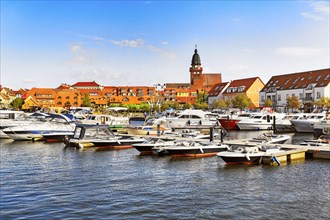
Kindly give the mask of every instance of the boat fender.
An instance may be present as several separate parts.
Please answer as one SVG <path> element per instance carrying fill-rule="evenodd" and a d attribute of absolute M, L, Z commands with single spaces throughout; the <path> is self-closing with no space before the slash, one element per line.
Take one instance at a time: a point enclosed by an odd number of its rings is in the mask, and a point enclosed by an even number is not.
<path fill-rule="evenodd" d="M 249 162 L 250 160 L 250 158 L 248 154 L 246 154 L 246 157 Z"/>
<path fill-rule="evenodd" d="M 201 147 L 200 149 L 201 153 L 204 153 L 203 149 Z"/>
<path fill-rule="evenodd" d="M 280 165 L 280 161 L 274 156 L 272 156 L 271 160 L 274 162 L 276 162 L 279 167 Z"/>

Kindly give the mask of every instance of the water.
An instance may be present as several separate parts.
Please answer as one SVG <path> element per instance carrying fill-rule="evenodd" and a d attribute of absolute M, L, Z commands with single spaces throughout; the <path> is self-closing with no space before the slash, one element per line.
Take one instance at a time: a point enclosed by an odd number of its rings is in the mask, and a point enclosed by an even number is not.
<path fill-rule="evenodd" d="M 67 149 L 63 143 L 57 143 L 49 144 L 41 142 L 13 142 L 9 140 L 1 140 L 0 201 L 0 219 L 140 219 L 329 219 L 330 213 L 330 162 L 322 160 L 307 160 L 277 167 L 263 165 L 255 166 L 227 166 L 218 157 L 213 157 L 194 159 L 173 159 L 169 157 L 145 156 L 139 156 L 135 149 L 130 149 L 114 151 L 102 151 Z M 230 132 L 226 138 L 240 138 L 248 136 L 257 136 L 258 132 Z M 312 138 L 312 136 L 295 134 L 293 140 Z"/>

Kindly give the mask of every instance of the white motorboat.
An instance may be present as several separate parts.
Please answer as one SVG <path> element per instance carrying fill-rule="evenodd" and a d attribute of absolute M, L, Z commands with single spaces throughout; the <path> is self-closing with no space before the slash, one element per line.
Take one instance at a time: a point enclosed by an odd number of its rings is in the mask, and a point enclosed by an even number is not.
<path fill-rule="evenodd" d="M 130 126 L 126 128 L 128 134 L 139 135 L 153 135 L 169 133 L 173 130 L 172 129 L 169 123 L 166 119 L 162 117 L 163 118 L 152 118 L 146 121 L 143 125 L 131 127 Z"/>
<path fill-rule="evenodd" d="M 322 120 L 325 120 L 326 116 L 325 112 L 323 113 L 312 113 L 306 114 L 302 117 L 300 117 L 296 119 L 295 118 L 291 120 L 291 122 L 297 132 L 306 132 L 313 133 L 314 129 L 314 124 Z"/>
<path fill-rule="evenodd" d="M 43 139 L 43 134 L 58 133 L 74 131 L 75 127 L 75 122 L 70 119 L 66 116 L 61 114 L 49 114 L 42 120 L 38 121 L 34 121 L 31 123 L 24 125 L 20 125 L 6 128 L 2 131 L 13 140 L 30 140 L 34 141 Z"/>
<path fill-rule="evenodd" d="M 308 140 L 306 140 L 300 143 L 300 145 L 305 146 L 329 146 L 330 148 L 330 135 L 321 135 L 318 139 Z"/>
<path fill-rule="evenodd" d="M 135 149 L 139 151 L 141 155 L 152 154 L 154 149 L 165 147 L 174 145 L 174 141 L 172 140 L 168 140 L 168 141 L 158 138 L 148 138 L 142 143 L 137 143 L 132 145 Z"/>
<path fill-rule="evenodd" d="M 213 156 L 217 154 L 218 152 L 225 151 L 229 149 L 228 145 L 221 143 L 207 142 L 187 141 L 182 141 L 184 142 L 179 142 L 174 144 L 174 145 L 166 147 L 164 147 L 164 149 L 167 153 L 168 154 L 174 157 L 202 157 Z"/>
<path fill-rule="evenodd" d="M 19 118 L 23 118 L 26 116 L 24 112 L 23 111 L 9 110 L 0 110 L 0 138 L 9 138 L 2 130 L 5 128 L 14 126 L 15 122 L 15 120 L 18 120 Z"/>
<path fill-rule="evenodd" d="M 237 122 L 236 123 L 240 130 L 271 130 L 273 126 L 273 120 L 275 115 L 276 119 L 281 119 L 286 115 L 278 113 L 269 114 L 261 113 L 259 114 L 252 114 L 249 118 L 243 119 Z"/>
<path fill-rule="evenodd" d="M 260 143 L 275 144 L 282 144 L 289 140 L 291 137 L 292 136 L 282 134 L 264 133 L 258 136 L 247 140 L 246 142 L 249 143 L 253 143 L 257 144 Z"/>
<path fill-rule="evenodd" d="M 295 114 L 289 114 L 287 115 L 281 119 L 276 119 L 275 122 L 275 130 L 278 132 L 295 132 L 295 128 L 293 126 L 291 122 L 292 119 L 299 116 Z"/>
<path fill-rule="evenodd" d="M 84 125 L 80 124 L 76 126 L 73 137 L 65 141 L 66 146 L 71 147 L 83 148 L 106 149 L 117 149 L 132 148 L 132 144 L 141 143 L 146 140 L 143 138 L 133 137 L 129 136 L 115 135 L 107 125 Z"/>
<path fill-rule="evenodd" d="M 171 128 L 175 129 L 180 128 L 188 128 L 193 126 L 200 127 L 210 127 L 214 126 L 218 124 L 218 120 L 216 119 L 220 116 L 219 115 L 214 113 L 202 111 L 202 110 L 187 109 L 183 111 L 176 117 L 167 117 L 166 119 L 170 124 Z"/>
<path fill-rule="evenodd" d="M 282 151 L 280 146 L 278 145 L 273 146 L 261 145 L 250 146 L 242 145 L 232 145 L 228 151 L 225 151 L 217 153 L 218 158 L 219 157 L 225 162 L 230 165 L 231 164 L 260 164 L 262 161 L 262 157 L 265 156 L 270 156 L 274 153 L 276 153 Z"/>
<path fill-rule="evenodd" d="M 120 128 L 127 127 L 129 123 L 129 118 L 127 115 L 122 113 L 127 111 L 127 108 L 121 107 L 112 107 L 107 109 L 107 113 L 105 114 L 91 114 L 86 117 L 86 119 L 82 120 L 81 121 L 82 124 L 93 125 L 103 125 L 103 124 L 107 125 L 111 128 Z"/>
<path fill-rule="evenodd" d="M 319 137 L 321 135 L 330 135 L 330 119 L 325 119 L 314 123 L 313 127 L 314 135 L 315 137 Z"/>

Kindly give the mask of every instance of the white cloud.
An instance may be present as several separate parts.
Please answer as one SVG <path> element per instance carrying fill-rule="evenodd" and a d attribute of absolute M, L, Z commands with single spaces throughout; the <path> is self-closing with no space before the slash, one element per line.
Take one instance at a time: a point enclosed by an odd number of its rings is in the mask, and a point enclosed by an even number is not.
<path fill-rule="evenodd" d="M 301 57 L 306 56 L 314 56 L 319 55 L 321 54 L 323 50 L 318 48 L 314 48 L 300 47 L 285 47 L 283 48 L 277 48 L 275 52 L 277 54 L 289 56 L 297 56 Z"/>
<path fill-rule="evenodd" d="M 92 62 L 90 57 L 88 56 L 88 52 L 84 49 L 82 45 L 78 43 L 73 43 L 75 44 L 70 45 L 70 49 L 72 53 L 73 57 L 71 61 L 70 60 L 70 64 L 90 64 Z"/>
<path fill-rule="evenodd" d="M 129 40 L 125 39 L 126 40 L 117 41 L 113 40 L 109 41 L 113 44 L 120 46 L 126 47 L 130 47 L 134 48 L 141 47 L 144 45 L 144 40 L 140 39 L 133 40 Z"/>
<path fill-rule="evenodd" d="M 161 44 L 164 45 L 168 45 L 168 42 L 166 41 L 162 41 Z"/>
<path fill-rule="evenodd" d="M 329 19 L 330 11 L 330 6 L 328 1 L 313 1 L 308 3 L 312 10 L 311 12 L 302 12 L 301 15 L 302 16 L 316 21 L 327 20 Z"/>

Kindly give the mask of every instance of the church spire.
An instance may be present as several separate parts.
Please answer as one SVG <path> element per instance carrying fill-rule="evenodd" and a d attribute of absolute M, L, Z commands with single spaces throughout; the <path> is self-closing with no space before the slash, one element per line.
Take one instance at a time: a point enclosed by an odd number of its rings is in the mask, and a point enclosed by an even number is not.
<path fill-rule="evenodd" d="M 201 62 L 199 54 L 198 55 L 197 45 L 195 45 L 194 56 L 193 54 L 191 65 L 193 67 L 197 65 L 201 65 Z"/>

